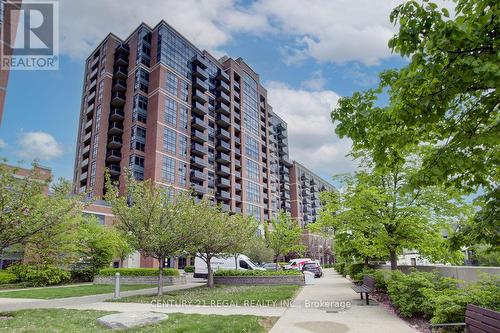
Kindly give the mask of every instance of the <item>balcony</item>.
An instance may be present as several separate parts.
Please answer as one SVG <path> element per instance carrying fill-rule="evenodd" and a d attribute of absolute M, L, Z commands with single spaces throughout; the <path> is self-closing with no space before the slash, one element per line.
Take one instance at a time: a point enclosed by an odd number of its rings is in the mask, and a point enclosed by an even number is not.
<path fill-rule="evenodd" d="M 85 180 L 86 181 L 88 174 L 88 172 L 83 172 L 80 176 L 80 182 L 81 182 Z"/>
<path fill-rule="evenodd" d="M 194 100 L 200 103 L 201 104 L 205 104 L 208 100 L 208 98 L 206 94 L 198 90 L 194 90 L 193 97 L 192 95 L 193 100 Z"/>
<path fill-rule="evenodd" d="M 226 191 L 221 190 L 216 193 L 216 195 L 217 199 L 221 199 L 226 201 L 231 199 L 231 197 L 230 193 Z"/>
<path fill-rule="evenodd" d="M 121 80 L 117 80 L 113 82 L 112 91 L 115 92 L 125 92 L 127 89 L 126 82 Z"/>
<path fill-rule="evenodd" d="M 91 142 L 90 141 L 90 140 L 92 136 L 92 133 L 90 132 L 88 133 L 84 136 L 83 141 L 85 145 Z"/>
<path fill-rule="evenodd" d="M 198 115 L 203 117 L 204 116 L 208 113 L 208 111 L 207 107 L 202 104 L 198 102 L 194 102 L 192 106 L 192 112 L 198 114 Z"/>
<path fill-rule="evenodd" d="M 120 92 L 115 92 L 117 93 L 113 93 L 111 97 L 111 104 L 116 107 L 122 107 L 125 103 L 125 94 L 124 94 Z"/>
<path fill-rule="evenodd" d="M 227 164 L 226 165 L 231 163 L 231 159 L 229 155 L 224 153 L 218 153 L 216 157 L 216 161 L 219 163 L 223 164 Z"/>
<path fill-rule="evenodd" d="M 287 200 L 290 200 L 290 194 L 286 192 L 283 192 L 281 196 L 283 198 Z"/>
<path fill-rule="evenodd" d="M 233 97 L 239 101 L 240 99 L 240 95 L 237 91 L 233 91 Z"/>
<path fill-rule="evenodd" d="M 113 77 L 119 80 L 126 80 L 128 76 L 127 72 L 127 68 L 123 66 L 116 66 Z"/>
<path fill-rule="evenodd" d="M 241 202 L 241 196 L 239 195 L 234 195 L 233 198 L 236 202 Z"/>
<path fill-rule="evenodd" d="M 192 128 L 191 134 L 191 138 L 192 140 L 202 144 L 208 140 L 208 135 L 200 131 L 193 129 Z"/>
<path fill-rule="evenodd" d="M 240 183 L 234 183 L 234 187 L 236 191 L 241 191 L 242 187 Z"/>
<path fill-rule="evenodd" d="M 229 94 L 230 92 L 229 85 L 226 83 L 222 81 L 220 81 L 217 86 L 216 89 L 216 90 L 225 92 L 225 93 Z"/>
<path fill-rule="evenodd" d="M 196 117 L 192 117 L 191 120 L 191 127 L 198 130 L 202 131 L 206 130 L 207 126 L 203 119 Z"/>
<path fill-rule="evenodd" d="M 220 151 L 229 152 L 231 149 L 231 147 L 229 143 L 222 141 L 219 140 L 217 143 L 216 148 L 216 150 Z"/>
<path fill-rule="evenodd" d="M 208 74 L 205 69 L 202 68 L 198 65 L 193 65 L 193 69 L 192 76 L 200 79 L 204 81 L 208 79 Z"/>
<path fill-rule="evenodd" d="M 91 119 L 85 123 L 84 127 L 85 131 L 93 129 L 92 128 L 93 120 Z"/>
<path fill-rule="evenodd" d="M 216 169 L 216 173 L 219 175 L 225 176 L 229 176 L 231 173 L 231 171 L 229 167 L 222 165 L 218 165 Z"/>
<path fill-rule="evenodd" d="M 95 78 L 94 81 L 93 79 L 88 87 L 89 92 L 90 90 L 94 91 L 94 89 L 97 83 L 97 81 Z"/>
<path fill-rule="evenodd" d="M 234 137 L 233 140 L 234 141 L 236 145 L 240 145 L 241 143 L 241 139 L 238 137 Z"/>
<path fill-rule="evenodd" d="M 220 128 L 217 130 L 216 137 L 220 139 L 230 140 L 231 138 L 231 134 L 227 130 Z"/>
<path fill-rule="evenodd" d="M 240 84 L 236 81 L 235 80 L 233 87 L 237 90 L 239 91 L 240 89 Z"/>
<path fill-rule="evenodd" d="M 123 125 L 120 123 L 116 122 L 112 122 L 111 124 L 110 122 L 108 133 L 111 135 L 118 135 L 123 133 Z"/>
<path fill-rule="evenodd" d="M 240 121 L 241 119 L 240 113 L 238 112 L 234 112 L 234 117 L 235 121 Z"/>
<path fill-rule="evenodd" d="M 120 162 L 122 156 L 121 151 L 117 150 L 110 150 L 107 152 L 106 159 L 107 161 L 112 163 L 113 162 Z"/>
<path fill-rule="evenodd" d="M 128 55 L 124 54 L 119 54 L 121 55 L 117 55 L 115 59 L 115 63 L 117 66 L 121 66 L 125 67 L 128 66 Z"/>
<path fill-rule="evenodd" d="M 241 130 L 241 128 L 239 124 L 238 123 L 234 123 L 233 126 L 235 130 L 235 131 L 240 132 Z M 235 114 L 236 116 L 236 113 Z"/>
<path fill-rule="evenodd" d="M 223 81 L 227 83 L 231 82 L 230 81 L 230 79 L 229 74 L 221 70 L 219 70 L 217 75 L 216 78 L 218 80 Z"/>
<path fill-rule="evenodd" d="M 215 110 L 217 113 L 224 114 L 228 116 L 230 115 L 230 110 L 228 106 L 222 103 L 218 103 L 215 108 Z"/>
<path fill-rule="evenodd" d="M 87 98 L 87 102 L 90 103 L 87 105 L 89 105 L 94 102 L 96 94 L 94 90 L 93 92 L 89 94 Z"/>
<path fill-rule="evenodd" d="M 232 104 L 236 112 L 240 112 L 241 110 L 241 106 L 239 102 L 235 101 L 234 100 L 233 104 Z"/>
<path fill-rule="evenodd" d="M 229 117 L 226 116 L 222 114 L 218 114 L 216 118 L 216 123 L 221 126 L 225 127 L 229 127 L 231 125 L 231 121 L 230 121 Z"/>
<path fill-rule="evenodd" d="M 216 100 L 223 103 L 228 104 L 230 103 L 230 96 L 225 93 L 221 91 L 220 91 L 216 98 Z"/>
<path fill-rule="evenodd" d="M 127 44 L 120 44 L 116 49 L 115 54 L 122 55 L 120 54 L 127 55 L 129 54 L 129 48 Z"/>
<path fill-rule="evenodd" d="M 241 164 L 240 160 L 236 160 L 238 159 L 234 160 L 235 169 L 236 168 L 238 169 L 241 168 Z"/>
<path fill-rule="evenodd" d="M 89 163 L 89 159 L 87 158 L 83 160 L 82 159 L 81 165 L 80 165 L 82 169 L 86 169 L 87 168 Z"/>
<path fill-rule="evenodd" d="M 197 184 L 192 184 L 191 187 L 194 193 L 203 195 L 206 194 L 207 194 L 208 190 L 207 188 L 201 185 Z"/>
<path fill-rule="evenodd" d="M 95 108 L 95 107 L 94 103 L 93 103 L 89 105 L 86 110 L 86 114 L 87 116 L 91 116 Z"/>
<path fill-rule="evenodd" d="M 89 154 L 90 150 L 90 145 L 87 145 L 87 147 L 86 145 L 82 151 L 82 156 L 85 158 L 87 158 Z"/>
<path fill-rule="evenodd" d="M 198 54 L 197 54 L 193 57 L 192 61 L 193 65 L 201 67 L 202 69 L 206 69 L 208 66 L 208 61 L 200 55 Z"/>
<path fill-rule="evenodd" d="M 191 153 L 194 155 L 202 156 L 206 155 L 208 150 L 207 147 L 206 147 L 201 144 L 195 143 L 194 142 L 191 146 Z"/>
<path fill-rule="evenodd" d="M 281 180 L 285 182 L 289 182 L 290 180 L 288 175 L 282 175 L 281 178 Z"/>
<path fill-rule="evenodd" d="M 123 110 L 118 108 L 113 108 L 110 112 L 109 120 L 114 121 L 120 122 L 124 120 L 124 118 L 125 114 Z"/>
<path fill-rule="evenodd" d="M 98 72 L 98 68 L 95 68 L 90 74 L 89 76 L 92 81 L 95 77 L 96 77 Z"/>
<path fill-rule="evenodd" d="M 225 178 L 218 177 L 220 178 L 217 178 L 216 186 L 222 188 L 228 188 L 232 185 L 229 179 Z"/>
<path fill-rule="evenodd" d="M 192 84 L 193 88 L 197 89 L 202 92 L 206 92 L 208 89 L 208 84 L 202 80 L 198 78 L 194 78 Z"/>
<path fill-rule="evenodd" d="M 241 178 L 241 172 L 237 171 L 235 171 L 234 176 L 235 174 L 235 179 L 240 180 Z"/>
<path fill-rule="evenodd" d="M 117 149 L 121 148 L 122 144 L 122 138 L 118 136 L 112 136 L 108 138 L 107 148 L 113 149 Z"/>
<path fill-rule="evenodd" d="M 242 213 L 242 209 L 239 207 L 235 207 L 234 210 L 235 213 L 237 213 L 241 214 Z"/>
<path fill-rule="evenodd" d="M 203 172 L 195 170 L 192 170 L 190 173 L 190 179 L 196 181 L 206 181 L 207 179 L 207 174 Z"/>
<path fill-rule="evenodd" d="M 203 169 L 207 167 L 208 165 L 208 163 L 201 158 L 196 156 L 192 156 L 191 159 L 191 166 L 201 169 Z"/>
<path fill-rule="evenodd" d="M 235 148 L 234 150 L 235 156 L 239 157 L 240 155 L 241 157 L 241 150 L 239 148 Z"/>
<path fill-rule="evenodd" d="M 228 204 L 223 203 L 220 205 L 221 211 L 226 213 L 231 212 L 230 205 Z"/>
<path fill-rule="evenodd" d="M 119 165 L 114 164 L 110 164 L 108 167 L 108 171 L 109 170 L 111 176 L 115 177 L 120 175 L 121 169 Z"/>

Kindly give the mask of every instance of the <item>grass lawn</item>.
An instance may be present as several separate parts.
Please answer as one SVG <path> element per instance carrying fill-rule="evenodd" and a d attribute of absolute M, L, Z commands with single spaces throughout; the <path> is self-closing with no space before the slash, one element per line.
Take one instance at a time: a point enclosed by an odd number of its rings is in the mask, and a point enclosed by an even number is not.
<path fill-rule="evenodd" d="M 230 303 L 234 305 L 242 305 L 246 302 L 258 302 L 262 305 L 277 306 L 281 306 L 280 302 L 289 300 L 294 298 L 300 286 L 287 285 L 267 286 L 262 285 L 256 286 L 234 286 L 218 285 L 211 289 L 205 286 L 184 290 L 166 292 L 161 300 L 155 295 L 130 296 L 122 298 L 116 302 L 126 302 L 149 303 L 153 301 L 162 301 L 171 304 L 202 305 L 215 305 L 214 302 L 223 302 Z"/>
<path fill-rule="evenodd" d="M 0 314 L 0 332 L 42 332 L 46 333 L 65 332 L 77 333 L 114 332 L 97 323 L 96 319 L 112 312 L 89 310 L 46 309 L 37 309 L 35 310 L 23 310 L 10 313 Z M 242 315 L 232 315 L 228 316 L 173 313 L 168 315 L 168 319 L 160 323 L 127 330 L 118 330 L 122 332 L 147 332 L 178 333 L 183 332 L 198 333 L 232 333 L 236 332 L 259 333 L 267 332 L 272 326 L 277 318 L 271 317 L 262 317 Z"/>
<path fill-rule="evenodd" d="M 0 292 L 0 298 L 22 298 L 45 299 L 50 299 L 71 297 L 92 295 L 110 293 L 114 293 L 114 285 L 84 285 L 82 286 L 78 286 L 70 287 L 66 286 L 35 289 L 29 289 L 25 290 Z M 133 290 L 149 288 L 155 288 L 155 285 L 121 285 L 121 291 Z"/>

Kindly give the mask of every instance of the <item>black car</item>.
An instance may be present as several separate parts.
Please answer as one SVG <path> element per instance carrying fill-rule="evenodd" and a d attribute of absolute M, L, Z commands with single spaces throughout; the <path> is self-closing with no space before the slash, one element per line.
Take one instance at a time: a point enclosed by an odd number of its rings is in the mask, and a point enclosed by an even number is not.
<path fill-rule="evenodd" d="M 311 261 L 304 264 L 303 263 L 302 271 L 307 271 L 313 273 L 314 273 L 315 278 L 318 278 L 322 276 L 323 275 L 322 270 L 320 265 L 316 262 Z"/>

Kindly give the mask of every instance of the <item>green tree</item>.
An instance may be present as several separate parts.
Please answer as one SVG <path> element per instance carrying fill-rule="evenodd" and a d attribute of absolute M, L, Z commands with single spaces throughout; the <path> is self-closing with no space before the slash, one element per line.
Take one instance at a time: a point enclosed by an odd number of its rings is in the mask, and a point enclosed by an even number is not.
<path fill-rule="evenodd" d="M 296 220 L 295 220 L 289 215 L 284 212 L 279 212 L 276 218 L 273 218 L 270 222 L 271 229 L 266 231 L 266 242 L 269 248 L 273 250 L 276 263 L 276 269 L 277 271 L 279 266 L 278 262 L 280 256 L 292 252 L 299 252 L 304 251 L 305 247 L 301 242 L 302 230 Z"/>
<path fill-rule="evenodd" d="M 75 221 L 80 217 L 83 205 L 79 196 L 71 196 L 71 187 L 70 183 L 61 179 L 51 186 L 50 196 L 46 194 L 46 190 L 50 185 L 50 179 L 40 179 L 40 175 L 35 171 L 30 172 L 25 178 L 21 179 L 15 175 L 17 170 L 4 164 L 4 159 L 0 163 L 0 253 L 8 247 L 19 245 L 23 246 L 29 243 L 34 244 L 36 240 L 40 240 L 45 235 L 45 240 L 50 241 L 50 236 L 54 240 L 64 238 L 65 229 L 73 226 Z M 46 255 L 45 260 L 49 255 L 48 251 L 40 255 Z"/>
<path fill-rule="evenodd" d="M 246 249 L 250 246 L 250 244 L 257 233 L 258 223 L 252 216 L 245 216 L 241 214 L 235 214 L 231 215 L 230 222 L 227 226 L 227 231 L 230 235 L 230 240 L 232 244 L 228 252 L 232 254 L 235 260 L 235 265 L 236 271 L 238 268 L 238 255 L 244 253 Z"/>
<path fill-rule="evenodd" d="M 107 187 L 106 199 L 112 206 L 113 212 L 117 219 L 117 228 L 129 236 L 130 244 L 143 255 L 157 259 L 159 264 L 158 287 L 158 296 L 163 296 L 163 271 L 166 258 L 183 253 L 192 242 L 193 234 L 190 227 L 193 220 L 194 204 L 190 194 L 182 191 L 174 192 L 173 189 L 158 185 L 151 180 L 138 181 L 129 176 L 126 185 L 126 195 L 120 195 L 117 187 L 108 180 Z"/>
<path fill-rule="evenodd" d="M 336 249 L 340 248 L 344 252 L 340 254 L 346 258 L 353 257 L 367 261 L 372 258 L 389 258 L 393 270 L 397 268 L 397 256 L 405 249 L 416 249 L 422 255 L 436 261 L 457 261 L 460 255 L 460 251 L 452 251 L 449 243 L 443 236 L 443 232 L 452 233 L 453 226 L 461 220 L 469 218 L 472 213 L 471 207 L 464 202 L 460 195 L 443 187 L 430 186 L 417 190 L 410 190 L 408 183 L 412 173 L 412 167 L 400 167 L 383 173 L 379 171 L 367 172 L 358 172 L 355 176 L 346 178 L 345 190 L 341 193 L 324 197 L 326 211 L 330 213 L 327 217 L 319 216 L 318 228 L 335 230 Z"/>
<path fill-rule="evenodd" d="M 447 10 L 426 0 L 421 1 L 407 1 L 393 10 L 390 17 L 391 22 L 399 26 L 399 32 L 389 41 L 389 47 L 395 52 L 409 59 L 409 64 L 400 69 L 388 70 L 380 74 L 381 82 L 379 88 L 355 93 L 350 97 L 342 98 L 331 118 L 337 123 L 336 132 L 342 137 L 346 136 L 352 139 L 355 153 L 365 150 L 369 150 L 377 168 L 390 167 L 396 163 L 402 164 L 416 148 L 422 161 L 410 184 L 415 187 L 443 184 L 448 187 L 454 187 L 470 193 L 480 190 L 484 192 L 482 209 L 474 220 L 464 226 L 464 236 L 475 240 L 480 239 L 494 246 L 500 244 L 500 220 L 497 208 L 500 204 L 499 176 L 500 146 L 499 96 L 497 88 L 500 84 L 500 67 L 498 44 L 500 27 L 499 2 L 492 0 L 456 0 L 455 14 L 451 19 Z M 379 98 L 386 93 L 389 97 L 389 104 L 382 107 Z"/>
<path fill-rule="evenodd" d="M 273 250 L 269 248 L 267 242 L 261 236 L 255 236 L 251 238 L 247 248 L 242 252 L 250 258 L 253 262 L 261 264 L 267 262 L 271 262 L 274 258 L 274 254 Z"/>

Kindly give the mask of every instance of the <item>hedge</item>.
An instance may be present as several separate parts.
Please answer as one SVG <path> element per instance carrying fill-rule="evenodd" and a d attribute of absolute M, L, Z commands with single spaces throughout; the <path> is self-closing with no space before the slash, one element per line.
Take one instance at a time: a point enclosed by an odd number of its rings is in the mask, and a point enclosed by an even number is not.
<path fill-rule="evenodd" d="M 11 284 L 15 282 L 16 280 L 16 275 L 10 272 L 4 271 L 0 271 L 0 285 L 5 284 Z"/>
<path fill-rule="evenodd" d="M 8 268 L 8 271 L 14 274 L 17 282 L 23 282 L 35 287 L 41 287 L 49 285 L 55 285 L 70 281 L 70 273 L 67 271 L 54 266 L 48 265 L 34 265 L 14 264 Z"/>
<path fill-rule="evenodd" d="M 187 273 L 194 273 L 194 266 L 188 266 L 184 268 L 184 271 Z"/>
<path fill-rule="evenodd" d="M 115 276 L 116 273 L 120 273 L 121 276 L 156 276 L 159 274 L 159 270 L 155 268 L 108 268 L 99 270 L 98 276 Z M 164 276 L 179 276 L 179 270 L 172 268 L 166 268 L 162 271 Z"/>
<path fill-rule="evenodd" d="M 214 274 L 214 276 L 281 276 L 300 275 L 303 273 L 295 270 L 279 271 L 270 271 L 250 270 L 217 270 Z"/>

